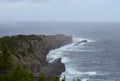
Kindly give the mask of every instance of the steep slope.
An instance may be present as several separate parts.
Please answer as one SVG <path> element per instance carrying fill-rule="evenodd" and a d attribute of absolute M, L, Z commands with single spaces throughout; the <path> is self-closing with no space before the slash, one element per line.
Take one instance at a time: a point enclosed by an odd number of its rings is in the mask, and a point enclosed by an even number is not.
<path fill-rule="evenodd" d="M 47 63 L 46 59 L 46 55 L 50 52 L 49 51 L 60 47 L 64 45 L 68 44 L 72 42 L 72 38 L 71 36 L 67 36 L 60 34 L 56 35 L 46 35 L 48 36 L 44 35 L 25 35 L 9 36 L 0 38 L 0 42 L 3 42 L 4 41 L 8 46 L 10 50 L 13 60 L 13 64 L 19 64 L 24 68 L 30 71 L 35 75 L 38 75 L 41 71 L 41 69 L 43 69 L 47 67 L 49 69 L 48 67 L 50 66 L 51 69 L 51 65 Z M 60 65 L 60 67 L 63 67 L 62 70 L 59 70 L 58 73 L 59 74 L 66 69 L 63 69 L 65 68 L 64 64 L 61 63 L 60 59 L 57 59 L 59 60 L 54 63 L 53 64 L 55 67 L 54 68 L 54 72 L 56 67 L 57 69 Z M 54 75 L 54 73 L 53 71 L 52 75 Z M 55 75 L 57 75 L 56 73 Z M 60 64 L 57 64 L 58 63 Z"/>

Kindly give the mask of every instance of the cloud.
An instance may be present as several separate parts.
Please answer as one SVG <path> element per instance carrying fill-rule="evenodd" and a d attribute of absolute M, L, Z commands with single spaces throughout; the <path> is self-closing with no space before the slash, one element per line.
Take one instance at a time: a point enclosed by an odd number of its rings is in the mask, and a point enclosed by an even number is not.
<path fill-rule="evenodd" d="M 46 6 L 46 1 L 48 0 L 0 0 L 0 8 L 28 8 L 32 7 L 35 8 L 33 7 L 37 8 L 41 7 Z"/>
<path fill-rule="evenodd" d="M 107 0 L 0 0 L 0 17 L 6 18 L 10 18 L 14 20 L 27 21 L 31 20 L 32 21 L 111 21 L 109 20 L 114 21 L 116 20 L 120 21 L 120 16 L 119 18 L 120 10 L 119 1 Z"/>
<path fill-rule="evenodd" d="M 29 3 L 33 2 L 32 3 L 45 2 L 52 1 L 50 0 L 0 0 L 0 2 L 31 2 Z"/>
<path fill-rule="evenodd" d="M 0 8 L 32 8 L 30 7 L 35 8 L 45 7 L 49 2 L 55 1 L 53 0 L 0 0 Z"/>

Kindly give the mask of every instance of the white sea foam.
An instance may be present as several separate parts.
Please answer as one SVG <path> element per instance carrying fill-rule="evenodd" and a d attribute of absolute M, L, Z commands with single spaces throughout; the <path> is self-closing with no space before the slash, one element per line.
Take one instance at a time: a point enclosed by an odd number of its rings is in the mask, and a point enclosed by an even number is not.
<path fill-rule="evenodd" d="M 72 60 L 66 57 L 62 57 L 62 63 L 66 63 L 72 61 Z"/>
<path fill-rule="evenodd" d="M 72 81 L 74 78 L 79 77 L 83 75 L 88 76 L 92 75 L 96 75 L 96 72 L 81 72 L 76 69 L 74 63 L 71 62 L 74 60 L 67 57 L 65 57 L 66 52 L 73 51 L 79 51 L 77 52 L 84 51 L 89 51 L 87 50 L 80 49 L 80 47 L 83 47 L 84 49 L 84 45 L 85 43 L 79 45 L 81 46 L 74 46 L 75 44 L 83 40 L 87 40 L 89 42 L 93 42 L 94 40 L 83 38 L 73 38 L 73 43 L 62 47 L 51 51 L 49 53 L 47 56 L 47 60 L 49 60 L 49 62 L 53 62 L 54 60 L 60 57 L 62 58 L 62 63 L 65 63 L 66 69 L 66 71 L 62 73 L 61 78 L 65 75 L 66 77 L 66 81 Z M 85 78 L 81 78 L 83 79 L 79 78 L 83 81 L 87 81 L 87 79 Z M 91 51 L 93 50 L 89 50 L 90 51 Z"/>
<path fill-rule="evenodd" d="M 96 50 L 87 50 L 81 49 L 77 48 L 79 49 L 75 48 L 77 49 L 74 48 L 73 49 L 69 49 L 66 51 L 73 52 L 96 52 Z"/>
<path fill-rule="evenodd" d="M 89 79 L 85 78 L 80 81 L 89 81 L 87 80 Z"/>
<path fill-rule="evenodd" d="M 67 62 L 65 61 L 69 59 L 66 57 L 67 58 L 63 57 L 64 51 L 65 51 L 73 46 L 73 42 L 72 44 L 67 45 L 54 50 L 51 50 L 47 56 L 47 60 L 50 62 L 52 62 L 56 59 L 60 57 L 64 59 L 61 60 L 64 62 Z"/>
<path fill-rule="evenodd" d="M 63 74 L 62 72 L 61 79 L 62 79 L 65 74 L 66 78 L 66 81 L 73 81 L 73 79 L 75 79 L 79 77 L 82 81 L 87 81 L 87 77 L 92 75 L 96 75 L 98 73 L 94 72 L 81 72 L 77 70 L 73 67 L 67 67 L 66 65 L 66 70 Z M 83 77 L 83 75 L 84 75 L 84 76 Z"/>

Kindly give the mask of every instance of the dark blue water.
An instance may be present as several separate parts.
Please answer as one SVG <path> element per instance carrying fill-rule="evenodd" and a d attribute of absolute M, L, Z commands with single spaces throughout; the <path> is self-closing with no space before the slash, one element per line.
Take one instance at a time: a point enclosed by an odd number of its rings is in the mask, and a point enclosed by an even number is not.
<path fill-rule="evenodd" d="M 107 40 L 108 39 L 104 40 L 98 40 L 84 44 L 85 45 L 80 45 L 76 47 L 73 47 L 71 48 L 75 50 L 67 51 L 65 52 L 69 54 L 67 54 L 63 56 L 70 58 L 68 59 L 72 59 L 72 61 L 70 62 L 68 62 L 68 64 L 72 64 L 74 65 L 70 68 L 74 68 L 74 66 L 76 70 L 82 73 L 86 73 L 84 74 L 77 76 L 82 78 L 80 79 L 85 79 L 86 77 L 87 81 L 120 81 L 120 52 L 119 48 L 120 50 L 120 45 L 119 41 Z M 75 74 L 77 75 L 77 71 Z"/>
<path fill-rule="evenodd" d="M 65 63 L 66 68 L 66 72 L 62 74 L 67 76 L 66 77 L 67 81 L 71 81 L 75 78 L 79 78 L 83 81 L 120 81 L 120 50 L 120 45 L 119 40 L 101 39 L 97 39 L 83 38 L 89 41 L 86 43 L 82 43 L 78 45 L 75 46 L 76 43 L 84 39 L 80 37 L 78 38 L 74 38 L 73 40 L 75 41 L 71 44 L 52 51 L 49 53 L 48 57 L 50 57 L 54 59 L 59 58 L 57 57 L 61 57 L 63 58 L 62 62 Z"/>

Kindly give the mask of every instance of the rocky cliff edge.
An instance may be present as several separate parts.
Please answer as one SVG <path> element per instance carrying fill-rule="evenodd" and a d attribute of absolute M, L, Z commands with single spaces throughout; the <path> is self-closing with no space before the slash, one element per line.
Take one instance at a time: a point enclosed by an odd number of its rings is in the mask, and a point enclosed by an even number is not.
<path fill-rule="evenodd" d="M 43 73 L 47 76 L 45 77 L 58 76 L 64 71 L 65 71 L 65 66 L 62 62 L 61 64 L 61 58 L 57 59 L 52 63 L 50 64 L 46 61 L 46 57 L 50 50 L 52 50 L 60 47 L 64 45 L 70 44 L 72 41 L 72 36 L 67 36 L 62 34 L 59 34 L 55 35 L 24 35 L 8 36 L 0 38 L 0 40 L 2 40 L 7 44 L 9 48 L 13 59 L 13 63 L 15 64 L 19 64 L 24 68 L 30 71 L 36 76 L 37 76 L 41 73 Z"/>

